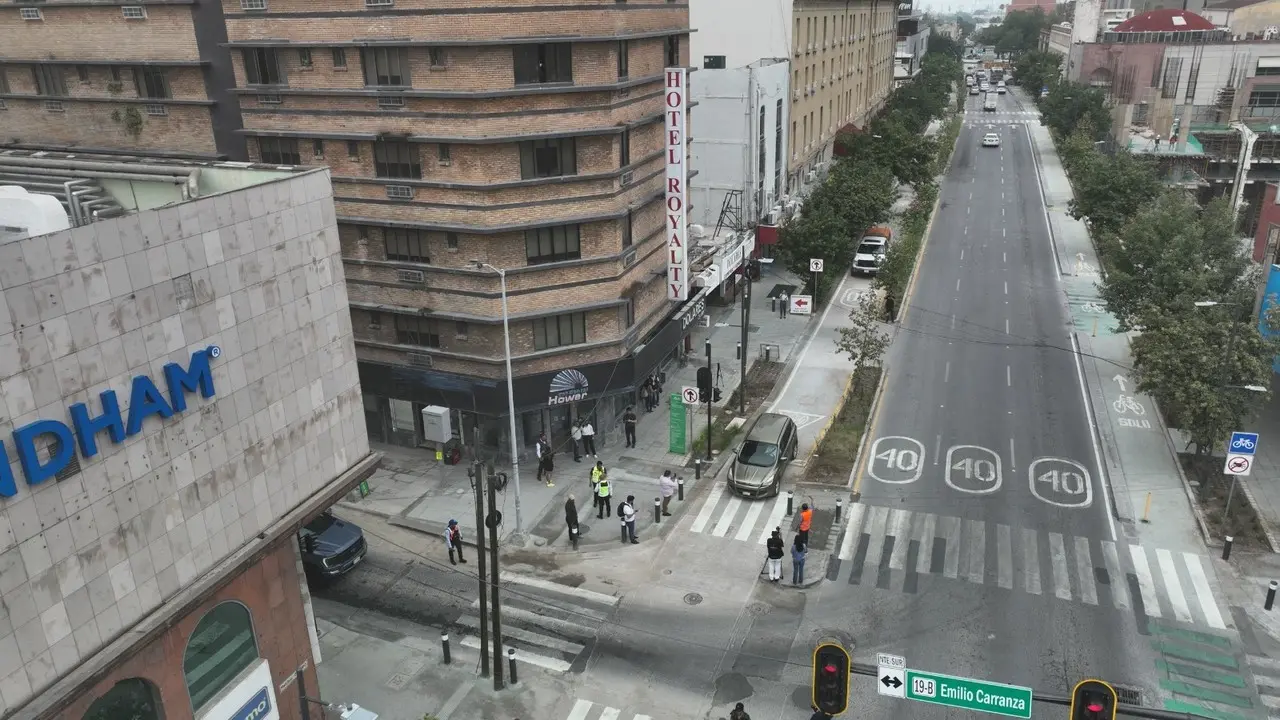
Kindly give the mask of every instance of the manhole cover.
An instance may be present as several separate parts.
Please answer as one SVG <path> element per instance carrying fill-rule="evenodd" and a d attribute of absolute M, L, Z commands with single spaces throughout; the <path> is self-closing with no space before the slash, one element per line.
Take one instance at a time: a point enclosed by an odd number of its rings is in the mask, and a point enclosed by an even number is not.
<path fill-rule="evenodd" d="M 746 609 L 749 614 L 753 616 L 761 616 L 767 614 L 772 610 L 772 606 L 765 603 L 758 602 L 754 602 L 747 605 Z"/>
<path fill-rule="evenodd" d="M 386 681 L 385 686 L 393 690 L 403 690 L 408 683 L 410 678 L 406 675 L 401 673 L 395 673 Z"/>
<path fill-rule="evenodd" d="M 584 524 L 580 523 L 578 527 L 579 537 L 588 534 L 590 530 L 590 526 L 588 524 Z"/>
<path fill-rule="evenodd" d="M 698 593 L 687 593 L 683 599 L 686 604 L 692 606 L 700 604 L 704 597 Z"/>

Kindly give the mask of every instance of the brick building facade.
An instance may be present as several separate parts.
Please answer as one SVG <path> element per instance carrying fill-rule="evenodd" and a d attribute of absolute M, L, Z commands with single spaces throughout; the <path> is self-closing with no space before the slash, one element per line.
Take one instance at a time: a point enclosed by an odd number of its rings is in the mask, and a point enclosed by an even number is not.
<path fill-rule="evenodd" d="M 675 347 L 649 348 L 642 359 L 634 353 L 677 309 L 664 295 L 663 68 L 687 65 L 688 6 L 674 1 L 519 3 L 493 8 L 488 0 L 461 0 L 444 7 L 421 0 L 350 0 L 321 9 L 303 0 L 226 0 L 224 10 L 251 157 L 267 163 L 330 165 L 370 433 L 373 438 L 416 446 L 421 438 L 420 408 L 428 404 L 452 408 L 456 433 L 470 443 L 477 425 L 486 445 L 507 447 L 503 301 L 497 268 L 506 273 L 514 394 L 523 430 L 517 444 L 531 444 L 541 430 L 564 437 L 573 416 L 589 416 L 604 431 L 620 416 L 640 378 Z M 562 369 L 561 380 L 583 391 L 568 394 L 583 401 L 556 402 L 551 383 Z"/>
<path fill-rule="evenodd" d="M 0 12 L 0 145 L 143 153 L 245 160 L 246 156 L 229 63 L 221 4 L 207 0 L 132 0 L 125 2 L 92 2 L 88 0 L 50 0 L 39 2 L 16 2 Z"/>

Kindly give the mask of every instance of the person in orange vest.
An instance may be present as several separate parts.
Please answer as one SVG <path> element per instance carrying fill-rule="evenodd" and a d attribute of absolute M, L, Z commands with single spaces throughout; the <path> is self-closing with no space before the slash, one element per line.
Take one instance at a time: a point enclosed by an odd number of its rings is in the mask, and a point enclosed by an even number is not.
<path fill-rule="evenodd" d="M 809 543 L 809 533 L 812 521 L 813 512 L 808 504 L 804 503 L 801 508 L 799 525 L 798 530 L 798 537 L 801 543 L 807 547 Z"/>

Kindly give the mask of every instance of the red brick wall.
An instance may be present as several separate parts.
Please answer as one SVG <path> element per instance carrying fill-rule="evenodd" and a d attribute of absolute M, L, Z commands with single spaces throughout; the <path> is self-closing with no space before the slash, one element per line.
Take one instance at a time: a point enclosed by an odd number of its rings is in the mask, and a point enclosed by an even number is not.
<path fill-rule="evenodd" d="M 47 720 L 79 720 L 95 699 L 122 680 L 133 677 L 143 678 L 155 684 L 162 699 L 164 720 L 187 720 L 193 717 L 182 671 L 183 657 L 189 635 L 206 612 L 223 601 L 238 601 L 248 607 L 251 613 L 260 655 L 269 661 L 274 682 L 277 687 L 303 663 L 307 663 L 306 684 L 315 696 L 318 684 L 303 607 L 291 536 L 286 536 L 264 557 L 149 644 L 139 649 L 94 686 L 81 692 L 74 702 Z M 283 694 L 277 691 L 277 702 L 281 718 L 299 718 L 297 686 L 292 684 Z"/>
<path fill-rule="evenodd" d="M 1274 183 L 1268 183 L 1261 202 L 1259 220 L 1254 239 L 1253 258 L 1254 262 L 1263 262 L 1267 247 L 1268 235 L 1272 225 L 1280 225 L 1280 206 L 1276 203 L 1278 186 Z"/>

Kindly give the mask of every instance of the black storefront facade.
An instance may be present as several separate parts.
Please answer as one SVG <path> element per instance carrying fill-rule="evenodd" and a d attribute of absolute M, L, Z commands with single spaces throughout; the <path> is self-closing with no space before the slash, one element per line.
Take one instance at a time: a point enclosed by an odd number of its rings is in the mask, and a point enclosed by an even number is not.
<path fill-rule="evenodd" d="M 621 417 L 627 406 L 636 404 L 638 388 L 648 375 L 661 372 L 680 349 L 686 349 L 689 332 L 705 313 L 707 293 L 701 289 L 628 355 L 620 360 L 570 367 L 553 372 L 517 377 L 512 381 L 521 454 L 525 452 L 543 431 L 564 451 L 572 421 L 579 417 L 589 417 L 597 431 L 599 445 L 621 441 Z M 428 369 L 359 361 L 367 428 L 372 441 L 414 447 L 423 445 L 421 409 L 430 405 L 449 407 L 456 443 L 463 448 L 462 457 L 469 457 L 478 431 L 482 457 L 506 456 L 509 444 L 508 404 L 505 378 L 491 379 L 436 372 Z"/>

